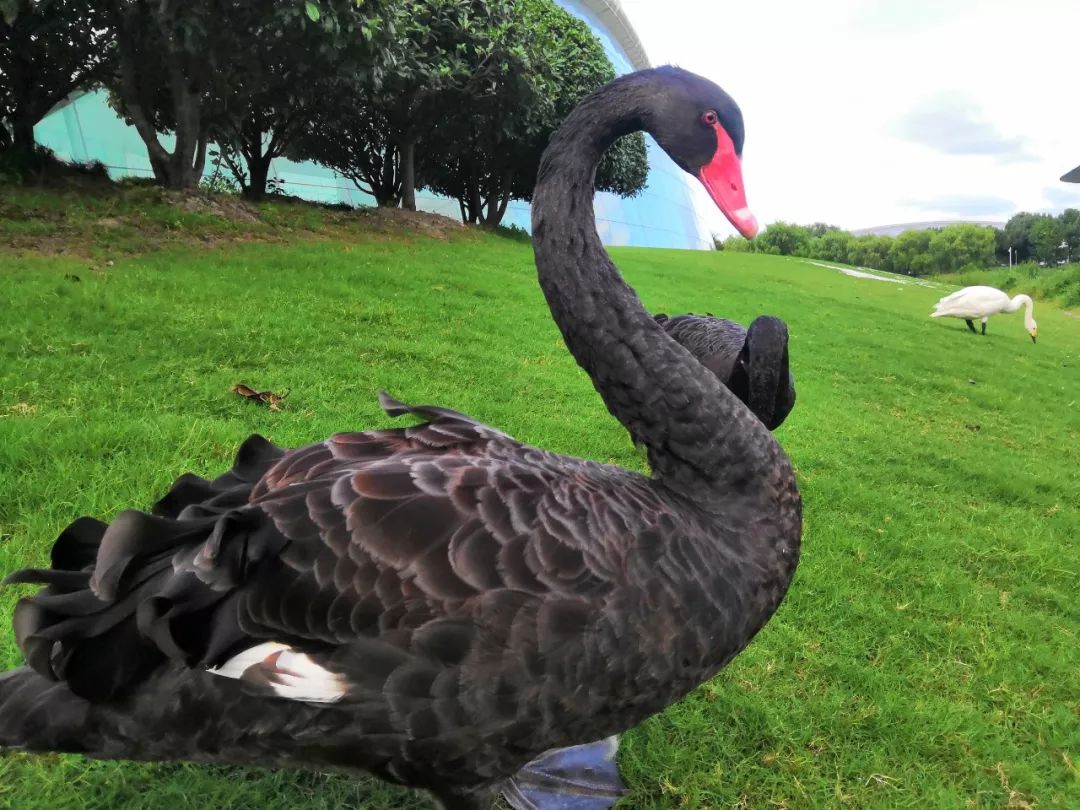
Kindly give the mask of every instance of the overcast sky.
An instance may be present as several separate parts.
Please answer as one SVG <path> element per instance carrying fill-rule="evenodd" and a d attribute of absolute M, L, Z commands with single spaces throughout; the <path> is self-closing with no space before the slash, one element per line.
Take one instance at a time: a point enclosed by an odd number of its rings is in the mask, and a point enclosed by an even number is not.
<path fill-rule="evenodd" d="M 621 0 L 654 64 L 673 63 L 711 78 L 733 95 L 743 111 L 747 132 L 743 163 L 749 203 L 763 224 L 780 219 L 804 223 L 823 221 L 853 229 L 883 224 L 936 219 L 1006 219 L 1018 210 L 1058 211 L 1067 206 L 1080 207 L 1080 185 L 1062 184 L 1058 177 L 1080 163 L 1080 0 Z M 713 230 L 727 234 L 735 232 L 719 217 Z"/>

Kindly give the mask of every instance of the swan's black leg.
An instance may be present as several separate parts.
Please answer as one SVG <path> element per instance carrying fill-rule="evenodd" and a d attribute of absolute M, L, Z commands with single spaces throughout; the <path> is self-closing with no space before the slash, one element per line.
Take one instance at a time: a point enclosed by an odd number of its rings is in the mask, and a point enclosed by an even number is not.
<path fill-rule="evenodd" d="M 516 810 L 607 810 L 627 791 L 620 777 L 615 759 L 618 746 L 618 738 L 612 737 L 596 742 L 547 752 L 528 764 L 504 785 L 503 793 L 509 805 Z"/>
<path fill-rule="evenodd" d="M 974 323 L 972 319 L 966 319 L 965 321 L 969 329 L 973 334 L 977 334 L 977 331 L 975 327 Z"/>
<path fill-rule="evenodd" d="M 986 329 L 987 321 L 984 319 L 981 323 L 981 334 L 984 335 L 986 334 Z"/>

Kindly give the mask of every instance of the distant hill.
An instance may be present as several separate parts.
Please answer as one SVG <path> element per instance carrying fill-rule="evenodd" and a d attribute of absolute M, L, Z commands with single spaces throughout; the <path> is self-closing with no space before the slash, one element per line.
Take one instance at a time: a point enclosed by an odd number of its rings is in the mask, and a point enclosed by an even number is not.
<path fill-rule="evenodd" d="M 1004 228 L 1006 223 L 999 221 L 946 220 L 945 220 L 884 225 L 850 231 L 856 236 L 869 235 L 879 235 L 895 237 L 906 231 L 913 230 L 923 230 L 943 227 L 958 224 L 971 224 L 996 228 L 1000 230 Z"/>

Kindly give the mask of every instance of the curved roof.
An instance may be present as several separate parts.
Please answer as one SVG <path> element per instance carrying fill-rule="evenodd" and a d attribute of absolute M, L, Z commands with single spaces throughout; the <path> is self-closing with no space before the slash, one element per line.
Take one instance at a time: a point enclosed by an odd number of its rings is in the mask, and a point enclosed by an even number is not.
<path fill-rule="evenodd" d="M 580 0 L 581 4 L 597 17 L 613 36 L 626 55 L 635 70 L 641 70 L 651 67 L 645 48 L 634 30 L 626 14 L 618 0 Z"/>
<path fill-rule="evenodd" d="M 906 231 L 913 230 L 922 230 L 937 229 L 960 224 L 990 227 L 1000 230 L 1004 228 L 1007 223 L 999 221 L 951 219 L 947 220 L 923 221 L 891 224 L 859 229 L 854 229 L 849 232 L 856 236 L 870 235 L 895 237 Z"/>

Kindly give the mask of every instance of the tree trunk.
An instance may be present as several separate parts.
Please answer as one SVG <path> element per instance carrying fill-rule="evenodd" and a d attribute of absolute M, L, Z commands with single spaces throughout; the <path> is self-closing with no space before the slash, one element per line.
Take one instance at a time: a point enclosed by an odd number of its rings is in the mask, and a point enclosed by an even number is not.
<path fill-rule="evenodd" d="M 139 40 L 132 29 L 133 23 L 130 17 L 121 17 L 117 35 L 117 54 L 119 66 L 119 80 L 131 120 L 146 147 L 155 178 L 163 186 L 176 189 L 189 189 L 195 187 L 201 178 L 205 162 L 207 139 L 201 119 L 201 88 L 192 86 L 181 68 L 182 56 L 172 47 L 169 32 L 162 27 L 163 56 L 167 65 L 175 108 L 176 130 L 176 144 L 171 154 L 162 146 L 144 103 L 153 94 L 140 92 L 146 89 L 140 82 L 136 55 L 131 44 Z"/>
<path fill-rule="evenodd" d="M 467 206 L 469 216 L 468 221 L 471 225 L 478 222 L 480 218 L 482 210 L 482 201 L 478 185 L 474 182 L 469 185 L 468 191 Z"/>
<path fill-rule="evenodd" d="M 498 190 L 493 192 L 487 201 L 487 206 L 483 221 L 486 226 L 494 228 L 498 226 L 504 216 L 511 197 L 511 187 L 513 176 L 511 172 L 507 171 L 500 176 Z"/>
<path fill-rule="evenodd" d="M 261 201 L 265 196 L 271 161 L 270 157 L 265 154 L 256 158 L 248 157 L 246 161 L 248 170 L 248 182 L 243 191 L 243 197 L 255 201 Z"/>
<path fill-rule="evenodd" d="M 402 198 L 401 177 L 401 171 L 398 164 L 398 155 L 397 148 L 392 145 L 387 145 L 381 155 L 376 155 L 368 172 L 368 181 L 371 195 L 375 197 L 378 207 L 395 208 L 399 206 Z"/>
<path fill-rule="evenodd" d="M 508 192 L 493 200 L 489 200 L 487 210 L 484 219 L 484 224 L 489 227 L 493 228 L 499 226 L 505 214 L 510 198 Z"/>
<path fill-rule="evenodd" d="M 12 129 L 12 139 L 11 143 L 14 148 L 29 153 L 35 148 L 34 126 L 34 122 L 23 116 L 17 116 L 13 122 Z"/>
<path fill-rule="evenodd" d="M 193 183 L 196 185 L 201 181 L 205 168 L 205 163 L 209 139 L 207 132 L 204 130 L 199 133 L 197 141 L 194 159 L 192 166 Z"/>
<path fill-rule="evenodd" d="M 242 122 L 235 136 L 238 140 L 238 151 L 242 155 L 247 167 L 246 179 L 241 184 L 244 198 L 257 201 L 265 197 L 268 178 L 272 160 L 282 152 L 282 145 L 278 137 L 278 132 L 274 133 L 264 149 L 264 133 L 267 128 L 268 115 L 265 110 L 257 107 L 252 109 Z"/>
<path fill-rule="evenodd" d="M 401 206 L 407 210 L 416 211 L 415 184 L 415 149 L 416 143 L 414 139 L 410 138 L 402 143 L 400 148 L 401 164 Z"/>

